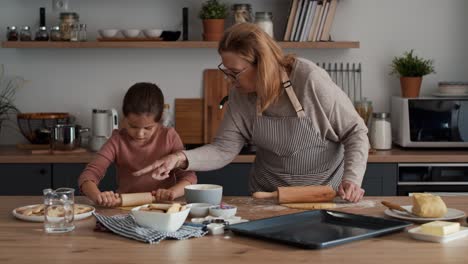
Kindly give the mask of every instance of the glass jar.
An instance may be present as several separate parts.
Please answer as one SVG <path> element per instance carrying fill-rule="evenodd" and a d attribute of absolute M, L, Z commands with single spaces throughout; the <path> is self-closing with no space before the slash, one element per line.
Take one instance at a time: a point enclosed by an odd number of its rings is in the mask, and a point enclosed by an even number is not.
<path fill-rule="evenodd" d="M 7 27 L 7 40 L 10 41 L 18 41 L 19 37 L 18 32 L 16 26 L 11 26 Z"/>
<path fill-rule="evenodd" d="M 61 37 L 60 28 L 59 26 L 54 26 L 50 31 L 50 40 L 53 41 L 61 41 Z"/>
<path fill-rule="evenodd" d="M 270 12 L 256 12 L 255 15 L 255 24 L 257 25 L 264 31 L 273 38 L 273 30 L 272 13 Z"/>
<path fill-rule="evenodd" d="M 82 42 L 88 41 L 87 40 L 87 25 L 85 24 L 80 24 L 79 27 L 79 33 L 78 40 Z"/>
<path fill-rule="evenodd" d="M 46 27 L 44 25 L 42 28 L 41 26 L 37 32 L 36 31 L 35 40 L 38 41 L 48 41 L 49 39 L 49 34 Z"/>
<path fill-rule="evenodd" d="M 161 122 L 164 127 L 172 127 L 174 126 L 174 122 L 172 120 L 172 116 L 170 110 L 170 105 L 168 104 L 164 104 L 163 111 L 161 119 Z"/>
<path fill-rule="evenodd" d="M 358 113 L 364 121 L 367 127 L 369 125 L 369 121 L 371 116 L 372 116 L 373 110 L 372 102 L 367 100 L 367 98 L 365 98 L 361 101 L 356 101 L 355 104 L 355 108 Z"/>
<path fill-rule="evenodd" d="M 377 150 L 387 150 L 391 149 L 392 145 L 391 124 L 390 117 L 390 113 L 373 113 L 372 117 L 370 132 L 370 136 L 369 134 L 370 139 L 371 147 Z"/>
<path fill-rule="evenodd" d="M 73 26 L 78 23 L 79 23 L 79 16 L 77 13 L 71 12 L 67 12 L 65 13 L 60 13 L 60 29 L 61 37 L 63 41 L 70 41 L 73 30 Z"/>
<path fill-rule="evenodd" d="M 31 41 L 32 39 L 32 35 L 30 29 L 30 27 L 28 26 L 23 26 L 20 33 L 20 40 L 23 41 Z"/>
<path fill-rule="evenodd" d="M 235 24 L 242 23 L 248 23 L 252 22 L 251 4 L 234 4 L 232 8 L 233 13 L 234 21 Z"/>

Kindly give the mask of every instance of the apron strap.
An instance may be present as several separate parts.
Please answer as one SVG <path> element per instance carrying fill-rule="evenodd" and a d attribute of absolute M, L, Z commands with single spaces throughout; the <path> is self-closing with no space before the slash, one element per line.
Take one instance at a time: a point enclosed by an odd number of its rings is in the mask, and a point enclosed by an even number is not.
<path fill-rule="evenodd" d="M 282 84 L 291 103 L 298 117 L 305 117 L 305 112 L 294 91 L 293 88 L 291 81 L 289 79 L 288 75 L 283 70 L 282 74 L 282 78 L 283 80 Z M 262 116 L 260 102 L 257 98 L 257 103 L 256 108 L 257 112 L 257 116 Z"/>

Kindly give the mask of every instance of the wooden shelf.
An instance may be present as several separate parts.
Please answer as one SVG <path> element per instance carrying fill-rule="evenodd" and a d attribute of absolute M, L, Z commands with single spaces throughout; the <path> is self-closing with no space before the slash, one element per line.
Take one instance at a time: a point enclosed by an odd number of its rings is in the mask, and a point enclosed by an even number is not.
<path fill-rule="evenodd" d="M 129 42 L 121 41 L 108 41 L 72 42 L 51 42 L 31 41 L 25 42 L 17 41 L 13 42 L 5 41 L 1 43 L 3 48 L 16 48 L 20 49 L 27 48 L 50 48 L 54 49 L 61 48 L 217 48 L 218 42 L 198 41 L 146 41 L 142 42 L 128 41 Z M 336 41 L 334 42 L 279 42 L 280 46 L 284 48 L 290 48 L 294 49 L 298 48 L 311 49 L 335 49 L 360 48 L 360 42 L 346 41 Z"/>

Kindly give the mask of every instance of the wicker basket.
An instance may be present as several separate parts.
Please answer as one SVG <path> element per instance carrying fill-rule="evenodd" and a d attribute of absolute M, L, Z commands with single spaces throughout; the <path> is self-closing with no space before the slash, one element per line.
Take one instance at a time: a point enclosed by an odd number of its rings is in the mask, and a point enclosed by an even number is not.
<path fill-rule="evenodd" d="M 70 115 L 67 113 L 21 113 L 17 114 L 17 118 L 18 126 L 22 134 L 33 144 L 49 144 L 50 134 L 45 130 L 50 129 L 57 124 L 68 124 L 70 120 Z"/>

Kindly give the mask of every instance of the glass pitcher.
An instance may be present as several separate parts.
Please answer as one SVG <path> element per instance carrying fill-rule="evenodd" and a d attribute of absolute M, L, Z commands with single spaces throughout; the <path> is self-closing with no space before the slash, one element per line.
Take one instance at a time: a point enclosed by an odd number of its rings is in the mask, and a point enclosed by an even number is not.
<path fill-rule="evenodd" d="M 74 188 L 60 188 L 55 190 L 49 189 L 43 189 L 44 199 L 44 203 L 45 207 L 44 212 L 44 229 L 46 233 L 61 233 L 73 231 L 75 227 L 74 224 Z"/>

